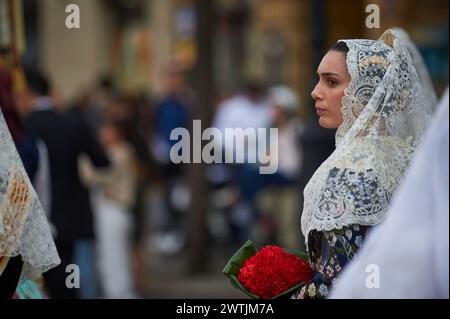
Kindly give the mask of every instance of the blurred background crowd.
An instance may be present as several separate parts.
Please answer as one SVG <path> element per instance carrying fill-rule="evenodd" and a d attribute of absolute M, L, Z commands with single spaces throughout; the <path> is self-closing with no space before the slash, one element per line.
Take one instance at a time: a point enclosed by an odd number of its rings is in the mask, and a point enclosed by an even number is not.
<path fill-rule="evenodd" d="M 439 95 L 448 84 L 448 1 L 441 0 L 138 0 L 0 0 L 0 105 L 28 173 L 47 212 L 62 263 L 59 267 L 47 273 L 40 284 L 50 298 L 101 298 L 242 297 L 220 272 L 228 259 L 249 238 L 258 246 L 270 244 L 295 249 L 305 249 L 300 227 L 303 188 L 315 170 L 334 149 L 334 131 L 319 128 L 310 93 L 317 80 L 316 69 L 324 53 L 338 38 L 377 38 L 387 27 L 398 26 L 407 30 L 422 54 Z M 170 159 L 170 149 L 177 141 L 169 139 L 172 129 L 180 127 L 191 129 L 193 119 L 202 119 L 202 127 L 233 128 L 277 127 L 279 131 L 278 172 L 261 176 L 253 166 L 224 164 L 174 164 Z M 67 289 L 65 282 L 67 264 L 80 266 L 80 289 Z M 365 24 L 368 4 L 377 4 L 380 9 L 380 28 L 368 29 Z M 80 10 L 80 28 L 66 28 L 66 6 L 77 3 Z"/>

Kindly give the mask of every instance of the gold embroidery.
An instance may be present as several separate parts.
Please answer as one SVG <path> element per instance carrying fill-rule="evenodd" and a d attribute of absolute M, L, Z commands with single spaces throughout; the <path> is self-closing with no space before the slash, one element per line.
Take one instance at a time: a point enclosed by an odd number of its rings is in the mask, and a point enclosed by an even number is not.
<path fill-rule="evenodd" d="M 0 275 L 2 274 L 8 263 L 9 259 L 9 257 L 1 256 L 0 257 Z"/>
<path fill-rule="evenodd" d="M 0 236 L 1 249 L 0 254 L 9 254 L 14 252 L 14 249 L 17 243 L 17 239 L 22 235 L 23 228 L 28 216 L 30 197 L 28 185 L 26 178 L 19 171 L 15 171 L 10 175 L 10 179 L 7 187 L 5 199 L 1 209 L 3 213 L 3 223 L 4 231 Z"/>
<path fill-rule="evenodd" d="M 382 57 L 380 56 L 372 56 L 370 57 L 369 57 L 360 61 L 360 65 L 379 64 L 383 65 L 386 69 L 388 68 L 390 64 Z"/>

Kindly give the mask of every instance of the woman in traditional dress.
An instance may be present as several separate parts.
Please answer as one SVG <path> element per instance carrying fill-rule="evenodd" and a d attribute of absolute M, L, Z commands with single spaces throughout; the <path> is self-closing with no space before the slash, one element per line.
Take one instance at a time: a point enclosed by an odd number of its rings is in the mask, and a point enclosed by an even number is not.
<path fill-rule="evenodd" d="M 314 276 L 311 280 L 294 294 L 292 298 L 321 298 L 326 297 L 337 275 L 354 256 L 363 243 L 370 228 L 382 222 L 385 218 L 392 196 L 408 168 L 410 160 L 427 127 L 436 102 L 436 97 L 420 57 L 406 34 L 402 30 L 392 29 L 385 32 L 379 40 L 341 40 L 325 55 L 318 68 L 319 81 L 311 94 L 315 102 L 320 125 L 326 128 L 336 128 L 336 149 L 314 174 L 304 190 L 304 206 L 301 221 L 301 226 Z"/>
<path fill-rule="evenodd" d="M 32 148 L 20 132 L 19 121 L 8 121 L 13 135 L 12 137 L 1 110 L 5 107 L 9 119 L 17 119 L 11 106 L 12 100 L 12 95 L 10 91 L 10 82 L 5 72 L 1 71 L 0 121 L 0 298 L 11 298 L 16 290 L 16 298 L 39 298 L 43 296 L 33 280 L 40 277 L 42 273 L 58 265 L 60 261 L 50 230 L 48 222 L 40 203 L 28 177 L 27 173 L 33 172 L 32 157 Z M 26 170 L 22 163 L 21 156 L 28 169 Z M 20 157 L 17 150 L 21 153 Z"/>

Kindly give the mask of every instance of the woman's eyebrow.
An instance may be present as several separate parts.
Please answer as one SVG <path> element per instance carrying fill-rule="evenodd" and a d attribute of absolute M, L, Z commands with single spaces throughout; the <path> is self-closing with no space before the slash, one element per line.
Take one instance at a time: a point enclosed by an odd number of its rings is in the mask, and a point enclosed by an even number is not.
<path fill-rule="evenodd" d="M 323 76 L 329 76 L 342 77 L 339 74 L 331 72 L 325 72 L 321 73 L 317 72 L 318 75 Z"/>

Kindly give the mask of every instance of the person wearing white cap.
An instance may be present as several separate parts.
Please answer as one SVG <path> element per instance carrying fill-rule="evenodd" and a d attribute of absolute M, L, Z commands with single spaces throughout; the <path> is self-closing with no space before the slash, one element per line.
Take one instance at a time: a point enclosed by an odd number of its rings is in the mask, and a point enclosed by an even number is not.
<path fill-rule="evenodd" d="M 295 227 L 299 222 L 298 210 L 300 209 L 300 204 L 298 200 L 298 182 L 300 173 L 302 166 L 302 151 L 300 143 L 300 137 L 303 126 L 296 113 L 298 112 L 301 106 L 300 101 L 296 93 L 289 87 L 282 85 L 277 85 L 268 90 L 268 100 L 273 110 L 273 118 L 272 127 L 278 128 L 278 138 L 270 143 L 277 143 L 278 154 L 271 154 L 271 163 L 275 165 L 272 161 L 276 161 L 278 169 L 275 174 L 267 175 L 260 175 L 261 183 L 261 193 L 259 197 L 259 206 L 264 207 L 260 210 L 264 213 L 270 213 L 276 228 L 276 239 L 277 243 L 285 247 L 289 247 L 298 249 L 302 248 L 302 241 L 299 237 L 297 228 Z"/>
<path fill-rule="evenodd" d="M 301 168 L 302 159 L 301 152 L 299 148 L 298 137 L 303 127 L 302 124 L 295 115 L 300 106 L 300 101 L 296 93 L 288 87 L 283 85 L 278 85 L 269 89 L 268 96 L 269 101 L 274 109 L 274 124 L 278 129 L 278 153 L 283 156 L 277 156 L 278 162 L 278 172 L 283 175 L 290 178 L 297 178 Z"/>

